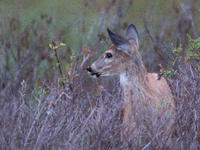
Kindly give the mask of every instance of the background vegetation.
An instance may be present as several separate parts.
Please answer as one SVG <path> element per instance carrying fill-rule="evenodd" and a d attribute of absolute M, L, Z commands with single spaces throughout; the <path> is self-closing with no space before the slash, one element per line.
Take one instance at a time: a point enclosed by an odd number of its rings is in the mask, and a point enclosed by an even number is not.
<path fill-rule="evenodd" d="M 20 0 L 16 1 L 8 0 L 0 0 L 0 129 L 0 149 L 117 149 L 128 148 L 128 143 L 121 143 L 120 134 L 123 111 L 123 97 L 118 78 L 104 78 L 96 80 L 90 78 L 85 70 L 90 63 L 97 58 L 110 46 L 111 42 L 106 32 L 106 28 L 123 35 L 129 23 L 135 23 L 140 35 L 140 52 L 148 72 L 160 72 L 166 76 L 172 90 L 176 104 L 176 118 L 173 125 L 174 135 L 173 140 L 166 145 L 167 138 L 158 135 L 165 131 L 153 130 L 159 126 L 152 128 L 148 131 L 151 138 L 146 146 L 138 144 L 137 138 L 133 139 L 131 149 L 200 149 L 200 125 L 199 121 L 200 115 L 200 80 L 199 76 L 200 70 L 199 52 L 200 48 L 200 0 L 153 0 L 149 1 L 145 0 L 77 0 L 72 1 L 66 0 L 42 0 Z"/>

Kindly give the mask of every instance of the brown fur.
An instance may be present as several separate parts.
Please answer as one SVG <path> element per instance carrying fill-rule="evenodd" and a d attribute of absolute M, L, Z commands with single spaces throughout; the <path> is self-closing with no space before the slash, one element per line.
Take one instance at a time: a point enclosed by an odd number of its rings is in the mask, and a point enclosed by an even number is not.
<path fill-rule="evenodd" d="M 136 43 L 132 41 L 129 41 L 131 45 L 131 54 L 129 55 L 121 50 L 118 50 L 115 45 L 111 45 L 99 59 L 92 64 L 90 68 L 92 73 L 97 73 L 102 76 L 106 76 L 119 75 L 120 77 L 120 84 L 122 85 L 124 93 L 124 100 L 125 108 L 124 112 L 123 123 L 124 131 L 122 132 L 122 136 L 125 141 L 130 140 L 131 137 L 139 131 L 143 131 L 144 129 L 148 129 L 149 124 L 148 119 L 153 120 L 156 115 L 157 118 L 161 117 L 160 121 L 166 118 L 166 112 L 170 112 L 173 119 L 174 114 L 174 110 L 175 104 L 170 88 L 166 80 L 162 77 L 158 81 L 158 74 L 154 73 L 147 73 L 145 68 L 141 57 L 138 51 Z M 107 53 L 112 53 L 112 58 L 106 58 Z M 172 121 L 167 124 L 171 125 Z M 160 105 L 165 102 L 167 104 Z"/>

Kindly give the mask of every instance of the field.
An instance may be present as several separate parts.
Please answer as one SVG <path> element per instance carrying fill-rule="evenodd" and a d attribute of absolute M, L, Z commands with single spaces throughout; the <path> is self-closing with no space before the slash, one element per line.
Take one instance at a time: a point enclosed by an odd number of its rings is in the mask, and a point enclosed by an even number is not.
<path fill-rule="evenodd" d="M 67 0 L 20 0 L 16 1 L 8 0 L 0 0 L 0 130 L 0 149 L 124 149 L 200 149 L 200 57 L 200 0 L 153 0 L 149 1 L 145 0 L 78 0 L 71 1 Z M 111 44 L 107 31 L 107 28 L 123 36 L 130 22 L 135 24 L 140 36 L 139 41 L 140 47 L 139 51 L 148 72 L 154 72 L 162 74 L 167 80 L 171 88 L 176 104 L 176 116 L 171 131 L 173 135 L 173 141 L 169 137 L 163 136 L 166 132 L 157 126 L 151 127 L 148 131 L 150 143 L 140 144 L 142 134 L 136 136 L 128 143 L 122 143 L 120 133 L 122 129 L 123 105 L 123 92 L 120 86 L 118 77 L 109 77 L 94 79 L 89 76 L 86 71 L 87 66 L 97 59 Z"/>

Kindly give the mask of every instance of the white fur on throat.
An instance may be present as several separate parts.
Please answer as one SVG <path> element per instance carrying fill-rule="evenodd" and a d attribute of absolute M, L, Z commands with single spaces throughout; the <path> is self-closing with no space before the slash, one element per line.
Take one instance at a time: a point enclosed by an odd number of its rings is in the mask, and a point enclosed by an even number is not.
<path fill-rule="evenodd" d="M 120 84 L 123 85 L 121 86 L 126 85 L 130 83 L 130 81 L 128 77 L 125 72 L 123 73 L 121 73 L 120 76 Z"/>

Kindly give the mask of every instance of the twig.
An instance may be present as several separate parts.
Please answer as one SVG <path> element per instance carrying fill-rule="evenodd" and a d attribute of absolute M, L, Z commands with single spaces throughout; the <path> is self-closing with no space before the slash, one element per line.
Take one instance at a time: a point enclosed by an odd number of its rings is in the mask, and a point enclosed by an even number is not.
<path fill-rule="evenodd" d="M 51 88 L 51 84 L 46 82 L 45 80 L 32 72 L 29 72 L 41 80 Z"/>
<path fill-rule="evenodd" d="M 172 58 L 163 51 L 162 50 L 162 49 L 158 47 L 158 49 L 164 53 L 170 60 L 174 61 Z M 162 46 L 169 51 L 169 50 L 161 41 Z M 172 54 L 173 54 L 173 53 L 172 52 Z"/>
<path fill-rule="evenodd" d="M 148 147 L 151 143 L 150 141 L 145 147 L 144 146 L 142 150 L 144 150 L 148 148 Z"/>
<path fill-rule="evenodd" d="M 47 36 L 50 41 L 52 41 L 47 33 L 44 29 L 44 27 L 42 32 L 44 32 Z"/>
<path fill-rule="evenodd" d="M 63 74 L 60 66 L 60 62 L 58 58 L 57 51 L 57 49 L 53 49 L 55 53 L 56 58 L 58 65 L 59 70 L 62 78 L 63 78 Z M 52 41 L 53 48 L 54 47 L 56 46 L 56 43 Z M 63 84 L 64 86 L 64 83 Z"/>
<path fill-rule="evenodd" d="M 58 58 L 57 52 L 57 48 L 55 49 L 54 47 L 58 46 L 57 43 L 50 39 L 49 35 L 48 35 L 44 29 L 43 27 L 43 31 L 47 36 L 48 38 L 51 42 L 53 46 L 53 50 L 56 57 L 57 62 L 59 71 L 60 71 L 61 77 L 62 79 L 63 77 L 63 75 L 62 70 L 60 64 L 60 60 Z M 63 87 L 64 85 L 64 83 L 62 82 Z"/>
<path fill-rule="evenodd" d="M 156 45 L 155 45 L 152 37 L 149 32 L 148 28 L 147 28 L 146 24 L 144 25 L 149 36 L 153 45 L 154 49 L 161 58 L 162 58 L 164 62 L 166 62 L 169 66 L 173 68 L 174 67 L 170 65 L 160 54 L 161 53 L 158 53 L 159 52 L 155 49 L 158 48 L 160 51 L 161 49 Z"/>

